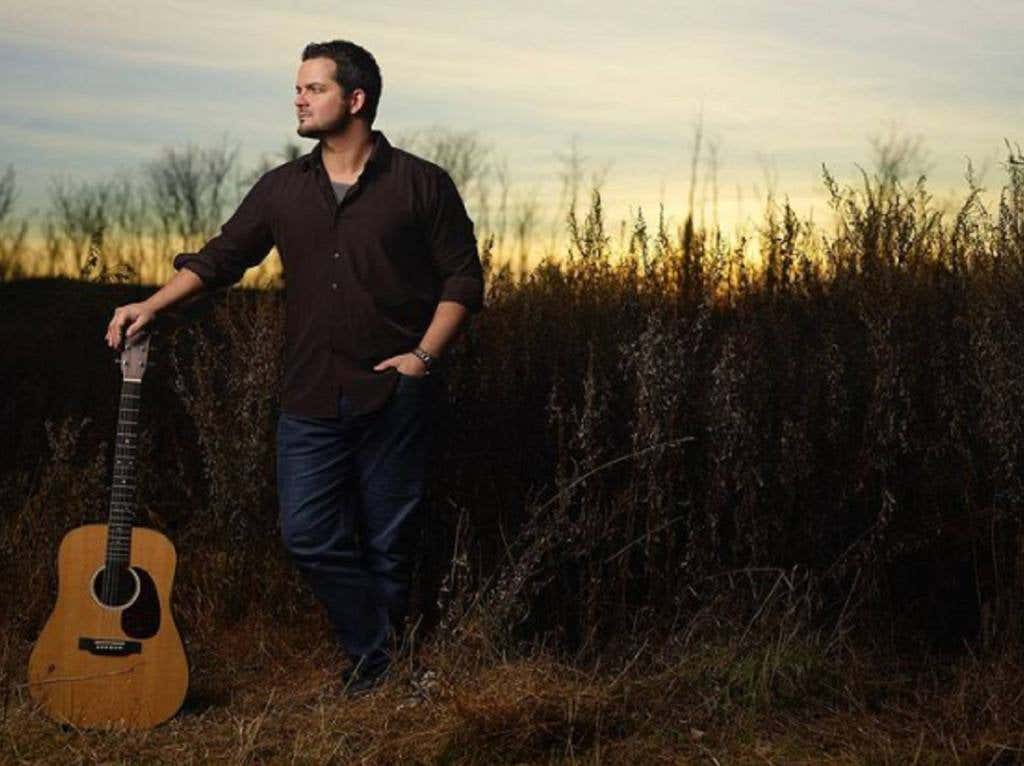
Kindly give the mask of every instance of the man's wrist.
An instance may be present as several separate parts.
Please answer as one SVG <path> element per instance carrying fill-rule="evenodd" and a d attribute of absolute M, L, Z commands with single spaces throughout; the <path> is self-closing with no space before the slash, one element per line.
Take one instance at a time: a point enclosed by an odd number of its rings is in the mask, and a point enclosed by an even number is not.
<path fill-rule="evenodd" d="M 429 373 L 436 364 L 438 357 L 422 348 L 421 346 L 417 346 L 411 353 L 421 360 L 424 364 L 426 371 Z"/>

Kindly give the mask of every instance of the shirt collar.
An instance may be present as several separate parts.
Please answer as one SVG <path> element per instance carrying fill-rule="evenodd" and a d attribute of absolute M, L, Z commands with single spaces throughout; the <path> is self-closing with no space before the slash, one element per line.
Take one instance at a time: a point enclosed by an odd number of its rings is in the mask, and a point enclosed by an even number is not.
<path fill-rule="evenodd" d="M 372 147 L 364 168 L 378 165 L 385 166 L 392 147 L 385 135 L 379 130 L 371 129 Z M 315 167 L 322 167 L 322 143 L 320 139 L 311 151 L 301 157 L 301 168 L 304 172 Z"/>

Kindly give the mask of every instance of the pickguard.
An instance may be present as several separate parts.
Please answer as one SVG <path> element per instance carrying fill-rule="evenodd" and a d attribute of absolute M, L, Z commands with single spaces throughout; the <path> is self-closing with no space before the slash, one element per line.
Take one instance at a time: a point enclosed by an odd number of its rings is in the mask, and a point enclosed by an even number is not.
<path fill-rule="evenodd" d="M 124 634 L 132 638 L 140 639 L 151 638 L 159 631 L 161 620 L 161 611 L 159 598 L 156 586 L 152 578 L 146 570 L 132 566 L 133 571 L 138 575 L 140 583 L 140 594 L 134 603 L 122 612 L 121 621 Z"/>

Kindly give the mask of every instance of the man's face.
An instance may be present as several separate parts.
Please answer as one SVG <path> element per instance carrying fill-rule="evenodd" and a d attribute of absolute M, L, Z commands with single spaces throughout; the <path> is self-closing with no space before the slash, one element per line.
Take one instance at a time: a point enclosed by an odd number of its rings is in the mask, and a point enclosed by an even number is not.
<path fill-rule="evenodd" d="M 334 78 L 335 62 L 328 58 L 311 58 L 301 63 L 296 79 L 294 104 L 296 108 L 298 121 L 297 132 L 299 136 L 317 138 L 326 134 L 343 132 L 354 118 L 350 111 L 353 104 L 353 99 L 345 95 L 341 87 Z"/>

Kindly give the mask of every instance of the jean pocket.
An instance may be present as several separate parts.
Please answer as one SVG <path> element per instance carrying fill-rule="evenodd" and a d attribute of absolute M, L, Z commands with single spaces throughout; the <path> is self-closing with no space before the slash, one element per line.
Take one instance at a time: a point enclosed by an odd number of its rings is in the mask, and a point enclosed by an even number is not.
<path fill-rule="evenodd" d="M 405 380 L 416 381 L 416 382 L 424 380 L 429 376 L 427 374 L 421 375 L 409 375 L 399 372 L 396 367 L 397 378 L 398 376 L 399 381 Z"/>

